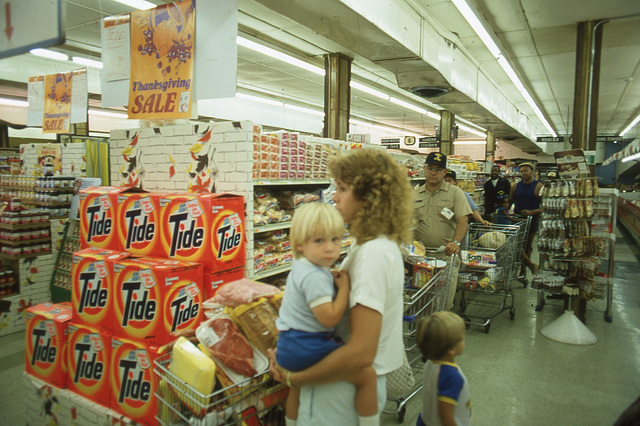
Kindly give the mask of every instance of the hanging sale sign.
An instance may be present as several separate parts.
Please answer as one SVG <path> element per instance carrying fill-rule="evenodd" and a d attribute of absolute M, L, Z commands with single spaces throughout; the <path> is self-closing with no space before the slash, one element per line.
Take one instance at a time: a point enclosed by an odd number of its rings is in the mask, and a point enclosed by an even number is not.
<path fill-rule="evenodd" d="M 46 75 L 44 79 L 44 90 L 45 94 L 44 99 L 43 117 L 42 128 L 43 133 L 68 133 L 70 124 L 71 106 L 72 72 L 61 73 Z"/>
<path fill-rule="evenodd" d="M 193 57 L 195 37 L 195 0 L 187 0 L 181 2 L 163 5 L 149 10 L 139 11 L 131 13 L 131 71 L 129 88 L 128 117 L 134 119 L 158 119 L 191 118 L 192 114 L 193 68 Z"/>

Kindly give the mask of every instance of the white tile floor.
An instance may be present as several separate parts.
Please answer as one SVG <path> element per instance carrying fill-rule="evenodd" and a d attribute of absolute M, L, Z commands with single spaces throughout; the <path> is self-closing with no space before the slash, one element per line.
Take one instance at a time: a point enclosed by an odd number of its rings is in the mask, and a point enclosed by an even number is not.
<path fill-rule="evenodd" d="M 640 395 L 640 279 L 639 249 L 624 232 L 619 232 L 616 247 L 616 266 L 612 318 L 610 323 L 604 320 L 605 301 L 589 302 L 586 316 L 587 326 L 598 338 L 597 344 L 587 346 L 577 346 L 554 342 L 541 335 L 539 330 L 563 314 L 563 301 L 549 300 L 542 311 L 536 312 L 537 291 L 514 284 L 516 316 L 511 321 L 507 311 L 493 319 L 488 335 L 481 327 L 471 326 L 467 333 L 466 351 L 458 360 L 470 383 L 472 400 L 472 424 L 478 426 L 508 425 L 513 426 L 546 425 L 581 426 L 612 425 L 620 414 Z M 24 425 L 22 372 L 24 367 L 24 333 L 0 337 L 0 425 Z M 413 425 L 421 407 L 421 399 L 418 395 L 407 402 L 403 425 Z M 381 423 L 387 425 L 399 424 L 397 414 L 384 414 Z M 395 405 L 390 403 L 389 408 L 396 409 Z"/>

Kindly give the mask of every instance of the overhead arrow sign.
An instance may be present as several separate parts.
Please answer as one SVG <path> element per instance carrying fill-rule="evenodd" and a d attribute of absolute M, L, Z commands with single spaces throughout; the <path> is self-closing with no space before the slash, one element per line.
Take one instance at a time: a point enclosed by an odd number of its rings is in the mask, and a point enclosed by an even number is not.
<path fill-rule="evenodd" d="M 11 41 L 11 37 L 13 32 L 13 27 L 11 24 L 11 2 L 7 2 L 5 5 L 5 23 L 6 23 L 4 31 L 7 36 L 8 40 Z"/>

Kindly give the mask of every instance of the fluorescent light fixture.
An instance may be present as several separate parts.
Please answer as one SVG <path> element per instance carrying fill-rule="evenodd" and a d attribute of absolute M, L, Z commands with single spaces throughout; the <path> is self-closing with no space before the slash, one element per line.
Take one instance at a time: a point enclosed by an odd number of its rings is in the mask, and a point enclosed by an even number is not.
<path fill-rule="evenodd" d="M 322 76 L 325 76 L 325 69 L 315 66 L 286 54 L 254 42 L 239 36 L 237 36 L 236 41 L 238 45 L 245 47 L 268 56 L 282 61 Z"/>
<path fill-rule="evenodd" d="M 89 109 L 87 114 L 94 116 L 98 116 L 112 118 L 123 119 L 127 119 L 127 114 L 100 110 Z"/>
<path fill-rule="evenodd" d="M 639 157 L 640 159 L 640 153 L 636 153 L 623 159 L 622 160 L 623 163 L 638 159 Z"/>
<path fill-rule="evenodd" d="M 515 72 L 508 61 L 505 57 L 501 55 L 501 56 L 496 59 L 498 63 L 516 87 L 519 92 L 527 91 L 524 86 Z"/>
<path fill-rule="evenodd" d="M 457 124 L 457 125 L 460 129 L 473 134 L 478 135 L 476 136 L 486 137 L 486 133 L 479 129 L 475 128 L 462 124 Z"/>
<path fill-rule="evenodd" d="M 396 104 L 404 107 L 411 110 L 418 112 L 422 114 L 426 114 L 427 110 L 424 109 L 404 101 L 393 97 L 389 97 L 389 101 Z"/>
<path fill-rule="evenodd" d="M 456 145 L 485 145 L 488 143 L 485 141 L 454 141 L 453 144 Z"/>
<path fill-rule="evenodd" d="M 441 118 L 441 116 L 440 115 L 430 111 L 427 111 L 426 115 L 436 120 L 440 120 Z"/>
<path fill-rule="evenodd" d="M 451 0 L 468 23 L 474 30 L 494 57 L 497 58 L 501 55 L 501 51 L 495 42 L 493 38 L 489 33 L 471 8 L 465 0 Z"/>
<path fill-rule="evenodd" d="M 69 59 L 68 55 L 50 50 L 46 49 L 36 48 L 38 49 L 31 49 L 30 52 L 32 54 L 40 57 L 62 61 L 66 61 Z"/>
<path fill-rule="evenodd" d="M 251 101 L 265 104 L 279 107 L 283 107 L 284 106 L 283 102 L 256 96 L 251 95 L 242 93 L 236 93 L 236 98 L 243 99 Z"/>
<path fill-rule="evenodd" d="M 156 5 L 150 2 L 143 0 L 114 0 L 114 1 L 139 10 L 145 10 L 153 8 L 157 7 L 156 6 Z"/>
<path fill-rule="evenodd" d="M 390 96 L 384 93 L 370 87 L 357 82 L 352 80 L 349 85 L 353 88 L 372 95 L 385 100 L 389 100 Z"/>
<path fill-rule="evenodd" d="M 8 106 L 21 107 L 25 108 L 29 106 L 29 105 L 28 101 L 24 101 L 15 99 L 4 98 L 0 98 L 0 105 Z"/>
<path fill-rule="evenodd" d="M 640 115 L 638 115 L 620 134 L 621 138 L 623 136 L 633 128 L 639 121 L 640 123 Z"/>
<path fill-rule="evenodd" d="M 284 103 L 285 108 L 293 110 L 298 111 L 312 115 L 322 117 L 324 117 L 324 112 L 319 111 L 291 104 Z"/>
<path fill-rule="evenodd" d="M 75 56 L 71 58 L 73 62 L 78 64 L 94 68 L 102 69 L 103 67 L 103 63 L 99 61 L 89 59 L 80 57 L 75 57 Z"/>

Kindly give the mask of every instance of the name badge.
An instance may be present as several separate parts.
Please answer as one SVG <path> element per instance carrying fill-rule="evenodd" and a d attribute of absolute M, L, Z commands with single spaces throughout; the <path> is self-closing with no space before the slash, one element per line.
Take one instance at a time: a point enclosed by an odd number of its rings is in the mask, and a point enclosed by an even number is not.
<path fill-rule="evenodd" d="M 446 207 L 444 207 L 441 212 L 442 215 L 449 220 L 453 218 L 454 216 L 454 212 L 448 208 Z"/>

